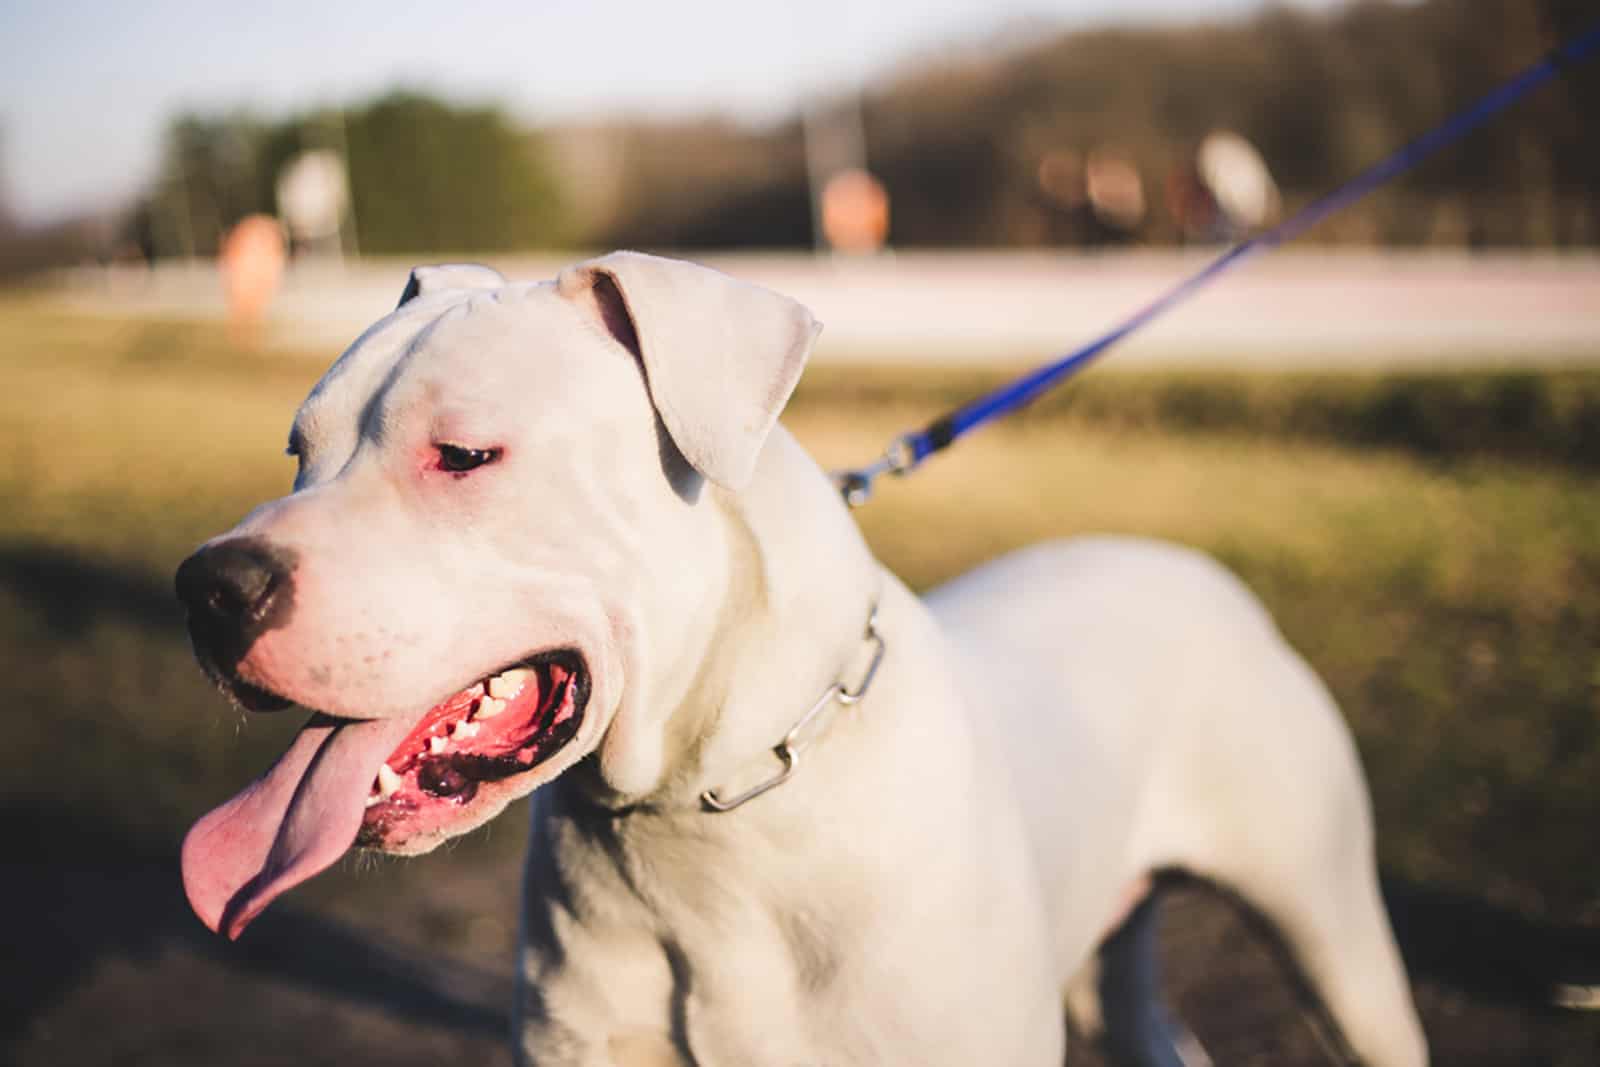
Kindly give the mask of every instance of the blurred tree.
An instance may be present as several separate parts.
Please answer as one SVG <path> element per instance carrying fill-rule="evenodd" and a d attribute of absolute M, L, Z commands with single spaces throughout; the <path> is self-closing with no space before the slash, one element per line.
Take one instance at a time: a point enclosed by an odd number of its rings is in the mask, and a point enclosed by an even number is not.
<path fill-rule="evenodd" d="M 1355 0 L 1320 14 L 1271 4 L 1253 18 L 1027 36 L 1021 46 L 928 57 L 868 91 L 863 101 L 867 167 L 883 180 L 893 204 L 892 242 L 897 245 L 1018 245 L 1100 241 L 1104 234 L 1073 221 L 1043 162 L 1112 153 L 1136 166 L 1146 191 L 1162 189 L 1209 131 L 1235 129 L 1259 149 L 1292 210 L 1425 131 L 1558 43 L 1595 24 L 1597 0 Z M 689 248 L 806 246 L 813 234 L 799 123 L 755 127 L 717 121 L 602 123 L 544 134 L 522 131 L 497 107 L 456 105 L 416 92 L 396 92 L 342 114 L 327 110 L 268 125 L 247 115 L 181 118 L 169 129 L 163 172 L 142 216 L 149 243 L 160 254 L 211 254 L 225 228 L 247 213 L 273 209 L 275 176 L 286 161 L 308 147 L 347 151 L 360 249 L 378 253 L 474 252 L 575 243 Z M 1499 120 L 1317 229 L 1308 239 L 1333 242 L 1571 245 L 1600 243 L 1600 142 L 1591 127 L 1600 107 L 1600 62 L 1592 62 L 1525 101 Z M 1157 196 L 1136 238 L 1162 242 L 1179 237 L 1163 196 Z"/>
<path fill-rule="evenodd" d="M 1156 190 L 1210 130 L 1235 129 L 1259 148 L 1292 210 L 1426 131 L 1600 16 L 1595 0 L 1356 0 L 1320 14 L 1272 4 L 1253 17 L 1209 23 L 1030 34 L 1024 46 L 930 57 L 868 91 L 864 104 L 867 164 L 884 181 L 894 205 L 893 243 L 900 245 L 1007 245 L 1096 240 L 1092 230 L 1063 224 L 1059 199 L 1041 185 L 1042 161 L 1112 151 L 1136 164 L 1147 188 Z M 1600 62 L 1593 62 L 1528 99 L 1492 124 L 1312 233 L 1311 240 L 1404 243 L 1575 245 L 1600 241 L 1600 139 L 1592 135 L 1592 116 L 1600 111 Z M 811 231 L 792 129 L 723 128 L 708 142 L 704 122 L 633 127 L 625 134 L 630 145 L 665 144 L 677 150 L 633 152 L 606 243 L 802 245 Z M 1159 203 L 1140 231 L 1145 240 L 1174 240 L 1178 227 Z"/>
<path fill-rule="evenodd" d="M 605 130 L 606 139 L 615 146 L 613 166 L 620 172 L 607 214 L 594 220 L 586 241 L 594 245 L 672 248 L 804 246 L 812 242 L 811 208 L 799 121 L 790 121 L 771 128 L 752 128 L 721 121 L 697 121 L 659 124 L 624 124 Z"/>
<path fill-rule="evenodd" d="M 270 198 L 263 198 L 256 172 L 259 161 L 257 149 L 267 127 L 247 112 L 220 116 L 182 115 L 167 128 L 159 174 L 148 205 L 155 254 L 166 256 L 214 255 L 228 229 L 244 215 L 271 209 Z"/>
<path fill-rule="evenodd" d="M 9 178 L 9 169 L 6 162 L 8 157 L 6 151 L 6 127 L 0 123 L 0 241 L 16 228 L 16 221 L 11 206 L 11 192 Z"/>
<path fill-rule="evenodd" d="M 1594 116 L 1600 112 L 1600 61 L 1592 61 L 1567 73 L 1561 90 L 1565 98 L 1564 121 L 1552 137 L 1552 151 L 1558 159 L 1569 161 L 1561 178 L 1570 184 L 1567 191 L 1582 207 L 1581 224 L 1588 244 L 1600 244 L 1600 144 L 1594 134 Z M 1600 5 L 1593 0 L 1543 0 L 1541 6 L 1550 35 L 1554 40 L 1567 40 L 1600 26 Z"/>
<path fill-rule="evenodd" d="M 346 128 L 352 195 L 361 250 L 369 254 L 504 250 L 561 244 L 572 236 L 564 231 L 561 194 L 540 152 L 540 143 L 516 127 L 498 107 L 459 107 L 414 92 L 396 92 L 346 116 Z"/>
<path fill-rule="evenodd" d="M 247 214 L 275 211 L 275 182 L 282 167 L 303 149 L 331 147 L 347 155 L 359 245 L 366 252 L 383 254 L 493 251 L 558 244 L 567 239 L 560 192 L 541 154 L 539 141 L 523 132 L 498 108 L 454 105 L 416 92 L 396 92 L 349 112 L 320 111 L 269 124 L 246 114 L 178 117 L 167 130 L 160 178 L 136 216 L 146 218 L 157 256 L 215 255 L 223 233 Z"/>

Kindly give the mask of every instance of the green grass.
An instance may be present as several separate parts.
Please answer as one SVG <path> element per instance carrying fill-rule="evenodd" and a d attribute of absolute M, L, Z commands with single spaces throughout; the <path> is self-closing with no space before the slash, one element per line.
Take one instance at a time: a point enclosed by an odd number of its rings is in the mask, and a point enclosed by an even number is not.
<path fill-rule="evenodd" d="M 908 481 L 886 483 L 860 520 L 884 560 L 922 587 L 1000 551 L 1041 538 L 1108 529 L 1175 538 L 1218 554 L 1260 592 L 1291 638 L 1332 685 L 1354 727 L 1371 776 L 1385 867 L 1411 880 L 1466 892 L 1531 915 L 1600 925 L 1600 856 L 1592 846 L 1600 799 L 1600 505 L 1593 454 L 1600 375 L 1582 371 L 1421 375 L 1125 374 L 1096 371 L 1065 402 L 1051 399 L 1022 420 L 979 433 Z M 0 472 L 0 676 L 12 715 L 0 768 L 0 798 L 9 808 L 69 829 L 63 840 L 169 851 L 189 819 L 247 779 L 283 744 L 294 723 L 227 712 L 191 665 L 168 589 L 172 567 L 193 546 L 291 482 L 282 442 L 295 405 L 333 355 L 243 354 L 206 326 L 72 317 L 18 302 L 0 305 L 0 446 L 10 461 Z M 817 367 L 798 396 L 788 422 L 827 466 L 864 461 L 894 433 L 999 379 L 995 371 Z"/>
<path fill-rule="evenodd" d="M 1203 431 L 1333 443 L 1343 446 L 1391 447 L 1439 459 L 1494 457 L 1592 470 L 1600 467 L 1600 370 L 1578 366 L 1546 371 L 1501 367 L 1448 372 L 1305 371 L 1286 373 L 1204 370 L 1119 370 L 1114 361 L 1039 397 L 1020 417 L 1029 422 L 1061 422 L 1112 429 Z M 894 365 L 833 363 L 810 370 L 791 411 L 910 403 L 940 414 L 1015 378 L 1025 367 L 1019 364 L 992 363 L 919 374 Z"/>

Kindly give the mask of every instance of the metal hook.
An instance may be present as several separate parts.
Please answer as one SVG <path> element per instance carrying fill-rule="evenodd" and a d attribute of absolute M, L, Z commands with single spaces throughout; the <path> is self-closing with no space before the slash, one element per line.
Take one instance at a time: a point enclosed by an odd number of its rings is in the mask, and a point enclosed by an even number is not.
<path fill-rule="evenodd" d="M 832 477 L 846 504 L 852 508 L 859 507 L 870 500 L 876 479 L 885 474 L 903 475 L 916 468 L 921 462 L 917 446 L 918 434 L 906 433 L 895 438 L 877 460 L 864 467 L 833 472 Z"/>

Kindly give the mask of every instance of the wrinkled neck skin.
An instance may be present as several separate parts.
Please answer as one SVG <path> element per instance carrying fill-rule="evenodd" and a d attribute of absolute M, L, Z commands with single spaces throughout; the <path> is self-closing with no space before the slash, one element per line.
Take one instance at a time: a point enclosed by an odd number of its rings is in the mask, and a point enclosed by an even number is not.
<path fill-rule="evenodd" d="M 751 485 L 737 493 L 702 485 L 673 575 L 643 603 L 622 607 L 632 639 L 630 678 L 618 714 L 599 752 L 548 787 L 568 794 L 565 801 L 619 815 L 692 813 L 706 819 L 699 797 L 708 787 L 732 794 L 775 772 L 780 765 L 771 750 L 825 689 L 860 660 L 866 618 L 883 585 L 883 575 L 831 483 L 782 425 L 772 432 Z M 644 759 L 645 771 L 627 769 L 622 753 L 639 743 L 634 723 L 648 723 L 660 739 L 659 760 Z"/>

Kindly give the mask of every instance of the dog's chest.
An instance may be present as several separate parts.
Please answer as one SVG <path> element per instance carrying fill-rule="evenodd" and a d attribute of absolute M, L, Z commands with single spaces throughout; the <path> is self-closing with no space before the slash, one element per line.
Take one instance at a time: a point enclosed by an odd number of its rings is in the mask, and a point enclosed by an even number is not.
<path fill-rule="evenodd" d="M 974 898 L 963 881 L 927 871 L 927 882 L 899 877 L 859 854 L 849 866 L 811 852 L 786 850 L 773 840 L 722 840 L 704 833 L 651 841 L 649 848 L 555 830 L 545 836 L 566 845 L 530 869 L 524 962 L 534 1005 L 521 1031 L 533 1062 L 590 1062 L 551 1051 L 587 1047 L 602 1063 L 617 1062 L 613 1039 L 644 1063 L 666 1048 L 690 1062 L 799 1064 L 892 1062 L 971 1063 L 992 1052 L 993 1020 L 1017 1015 L 1030 998 L 1009 996 L 994 974 L 1022 975 L 1014 943 L 993 928 L 1004 920 L 974 924 Z M 1015 1035 L 1033 1030 L 1019 1015 L 1007 1029 Z"/>
<path fill-rule="evenodd" d="M 698 1062 L 778 1062 L 809 1043 L 804 1035 L 841 973 L 839 925 L 804 899 L 785 899 L 771 890 L 771 884 L 804 886 L 806 881 L 764 867 L 762 851 L 699 835 L 604 834 L 552 821 L 541 835 L 546 853 L 530 856 L 522 959 L 534 1009 L 524 1019 L 523 1036 L 531 1054 L 593 1041 L 630 1050 L 628 1061 L 652 1062 L 662 1036 L 676 1050 L 691 1049 Z"/>

